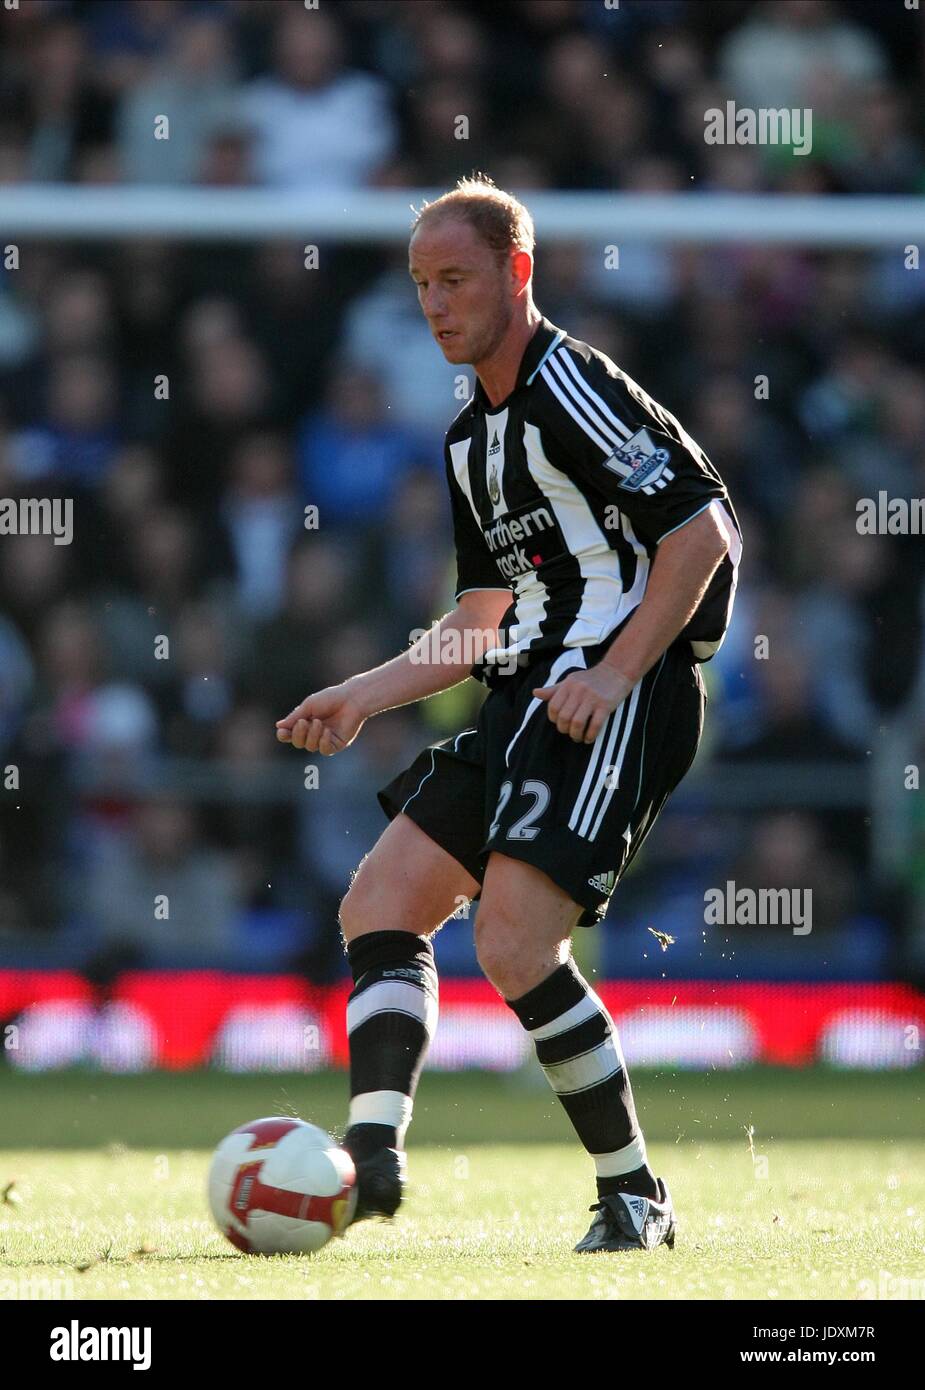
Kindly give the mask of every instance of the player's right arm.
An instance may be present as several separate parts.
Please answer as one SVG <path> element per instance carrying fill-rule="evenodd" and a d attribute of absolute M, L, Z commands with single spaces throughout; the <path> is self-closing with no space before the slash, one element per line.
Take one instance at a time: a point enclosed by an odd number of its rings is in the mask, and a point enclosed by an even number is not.
<path fill-rule="evenodd" d="M 412 703 L 455 686 L 469 675 L 471 666 L 491 647 L 498 644 L 498 627 L 512 597 L 509 589 L 473 589 L 459 595 L 457 606 L 406 651 L 380 666 L 309 696 L 276 725 L 278 740 L 308 751 L 328 756 L 345 748 L 353 741 L 368 718 L 385 710 Z"/>
<path fill-rule="evenodd" d="M 308 697 L 277 725 L 277 738 L 300 749 L 328 756 L 349 745 L 371 715 L 417 701 L 455 686 L 468 676 L 473 665 L 491 648 L 498 645 L 501 621 L 512 600 L 512 589 L 502 580 L 469 497 L 467 479 L 458 477 L 448 443 L 444 452 L 447 482 L 451 499 L 454 540 L 457 563 L 456 607 L 402 654 L 378 667 Z"/>

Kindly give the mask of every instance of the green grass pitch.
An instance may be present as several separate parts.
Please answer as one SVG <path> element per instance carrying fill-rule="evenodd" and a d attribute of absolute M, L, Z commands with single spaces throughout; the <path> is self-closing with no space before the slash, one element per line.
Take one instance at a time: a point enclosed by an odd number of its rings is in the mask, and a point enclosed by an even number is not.
<path fill-rule="evenodd" d="M 424 1074 L 409 1149 L 411 1191 L 395 1223 L 365 1222 L 312 1258 L 243 1257 L 214 1230 L 203 1195 L 212 1144 L 238 1123 L 272 1113 L 296 1113 L 333 1130 L 343 1123 L 347 1082 L 341 1075 L 238 1077 L 206 1073 L 113 1078 L 84 1072 L 28 1077 L 0 1071 L 0 1192 L 0 1297 L 215 1299 L 845 1299 L 922 1296 L 925 1291 L 925 1144 L 921 1073 L 871 1075 L 760 1069 L 699 1074 L 635 1073 L 637 1101 L 655 1167 L 671 1184 L 680 1222 L 676 1248 L 647 1254 L 575 1257 L 570 1248 L 586 1228 L 593 1189 L 590 1167 L 552 1097 L 528 1077 Z"/>

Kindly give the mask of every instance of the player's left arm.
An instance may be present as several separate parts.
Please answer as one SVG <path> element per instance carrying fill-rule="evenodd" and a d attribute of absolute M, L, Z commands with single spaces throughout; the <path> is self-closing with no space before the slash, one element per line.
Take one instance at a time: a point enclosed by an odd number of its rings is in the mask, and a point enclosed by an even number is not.
<path fill-rule="evenodd" d="M 676 419 L 619 369 L 615 375 L 596 358 L 589 359 L 563 348 L 543 368 L 534 401 L 534 421 L 549 461 L 602 503 L 628 536 L 644 544 L 653 558 L 643 599 L 601 660 L 589 670 L 573 672 L 555 685 L 535 690 L 557 728 L 577 742 L 593 742 L 606 720 L 691 620 L 732 543 L 731 521 L 722 503 L 727 496 L 724 484 L 707 457 Z"/>
<path fill-rule="evenodd" d="M 689 622 L 701 602 L 712 577 L 729 548 L 730 537 L 719 508 L 710 505 L 660 541 L 642 601 L 599 663 L 588 670 L 573 672 L 554 686 L 534 689 L 534 695 L 546 701 L 548 716 L 561 732 L 577 742 L 593 743 L 609 715 L 617 708 Z"/>

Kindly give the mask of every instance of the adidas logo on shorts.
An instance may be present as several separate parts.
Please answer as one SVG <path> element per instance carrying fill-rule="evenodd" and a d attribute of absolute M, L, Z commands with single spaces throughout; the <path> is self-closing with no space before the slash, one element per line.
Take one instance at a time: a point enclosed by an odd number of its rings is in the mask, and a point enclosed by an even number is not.
<path fill-rule="evenodd" d="M 616 879 L 616 871 L 609 871 L 609 872 L 596 875 L 588 879 L 588 884 L 603 893 L 609 894 L 614 890 Z"/>

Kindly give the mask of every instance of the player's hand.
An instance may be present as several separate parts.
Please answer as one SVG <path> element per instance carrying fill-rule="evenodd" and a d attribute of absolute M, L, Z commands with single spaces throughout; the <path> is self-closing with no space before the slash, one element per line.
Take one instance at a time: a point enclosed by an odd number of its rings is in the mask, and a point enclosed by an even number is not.
<path fill-rule="evenodd" d="M 348 689 L 347 682 L 323 690 L 308 697 L 288 715 L 276 723 L 277 740 L 305 751 L 330 756 L 347 747 L 355 739 L 368 715 L 355 696 Z"/>
<path fill-rule="evenodd" d="M 547 715 L 560 732 L 568 736 L 575 742 L 593 743 L 609 715 L 622 703 L 633 688 L 633 683 L 609 665 L 601 663 L 587 670 L 575 671 L 556 684 L 533 690 L 533 695 L 547 702 Z"/>

